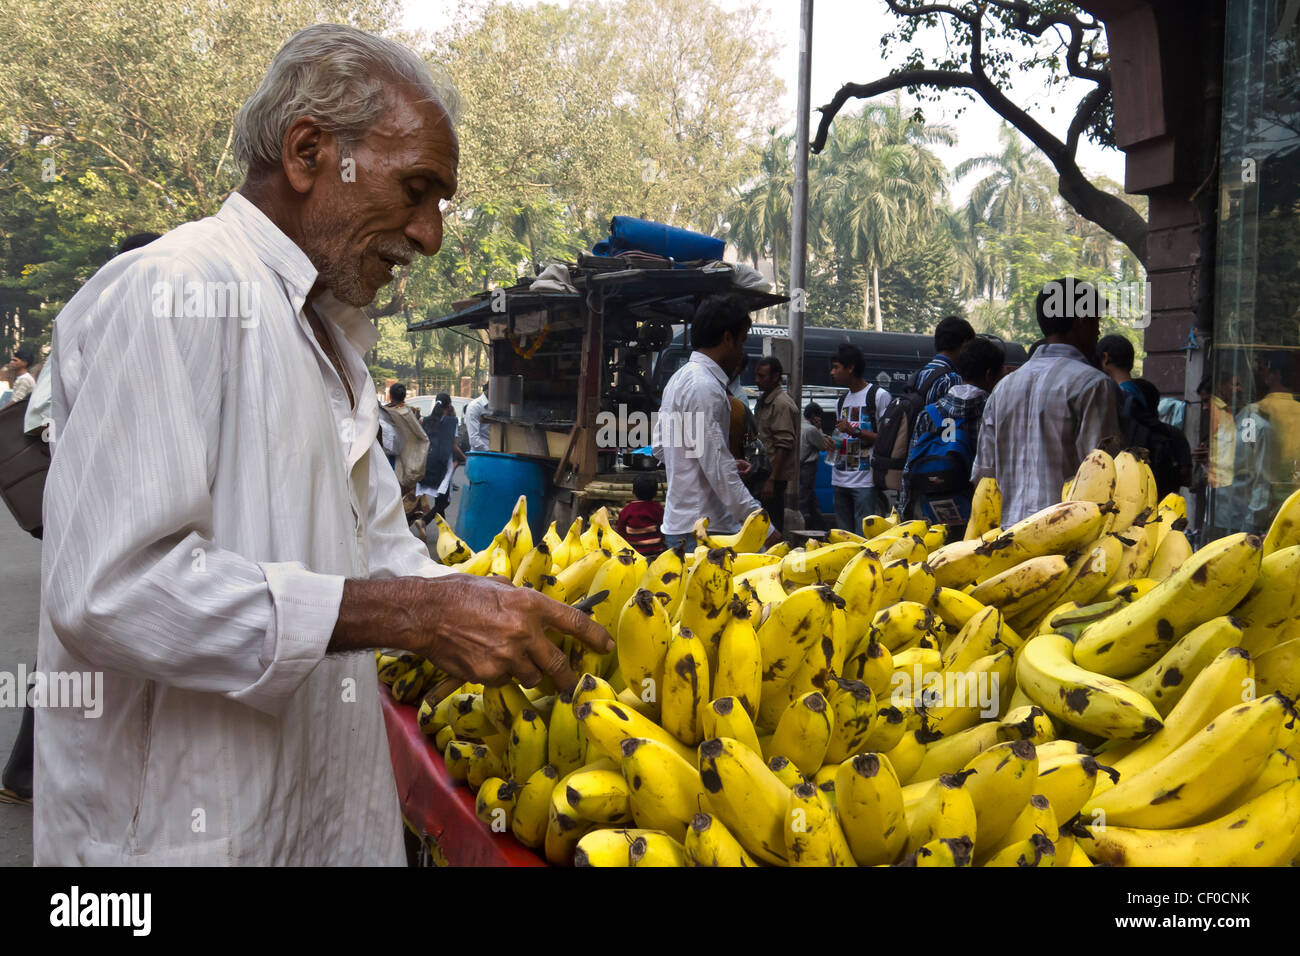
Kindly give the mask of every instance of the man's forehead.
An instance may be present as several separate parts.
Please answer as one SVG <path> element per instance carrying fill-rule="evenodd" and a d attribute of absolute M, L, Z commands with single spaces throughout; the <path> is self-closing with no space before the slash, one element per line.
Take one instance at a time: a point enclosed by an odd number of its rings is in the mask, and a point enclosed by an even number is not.
<path fill-rule="evenodd" d="M 449 177 L 453 186 L 459 159 L 459 141 L 449 116 L 440 104 L 425 99 L 410 88 L 398 87 L 393 90 L 388 110 L 373 126 L 366 136 L 405 165 L 428 165 L 441 176 Z"/>

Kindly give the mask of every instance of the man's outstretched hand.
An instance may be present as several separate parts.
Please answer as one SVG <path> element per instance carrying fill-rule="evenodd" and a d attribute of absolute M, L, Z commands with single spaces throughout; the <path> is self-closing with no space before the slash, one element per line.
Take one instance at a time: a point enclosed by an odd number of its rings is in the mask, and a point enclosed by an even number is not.
<path fill-rule="evenodd" d="M 496 687 L 512 680 L 526 687 L 535 687 L 548 675 L 561 690 L 572 690 L 577 680 L 563 652 L 544 635 L 544 628 L 570 635 L 597 652 L 606 653 L 615 649 L 611 635 L 584 613 L 532 590 L 468 574 L 450 574 L 435 578 L 402 578 L 382 581 L 346 580 L 341 608 L 330 651 L 377 647 L 399 648 L 421 655 L 455 677 Z"/>

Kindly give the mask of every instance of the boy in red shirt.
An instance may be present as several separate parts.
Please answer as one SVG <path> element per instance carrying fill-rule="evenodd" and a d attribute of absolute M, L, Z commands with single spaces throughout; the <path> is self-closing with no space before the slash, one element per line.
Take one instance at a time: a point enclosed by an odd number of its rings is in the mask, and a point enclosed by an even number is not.
<path fill-rule="evenodd" d="M 642 555 L 652 558 L 663 550 L 664 541 L 660 528 L 665 510 L 655 499 L 658 492 L 658 481 L 647 475 L 640 475 L 633 480 L 633 492 L 637 499 L 621 509 L 616 522 L 615 530 L 623 537 Z"/>

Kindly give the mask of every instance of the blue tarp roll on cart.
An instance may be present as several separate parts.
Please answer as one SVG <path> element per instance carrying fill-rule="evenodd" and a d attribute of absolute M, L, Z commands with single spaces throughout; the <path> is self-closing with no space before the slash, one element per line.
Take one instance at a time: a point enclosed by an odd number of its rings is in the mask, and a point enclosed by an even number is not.
<path fill-rule="evenodd" d="M 468 484 L 463 493 L 455 531 L 475 551 L 485 548 L 509 520 L 519 496 L 524 495 L 527 500 L 528 522 L 535 542 L 540 541 L 546 530 L 543 520 L 545 516 L 548 480 L 544 466 L 536 461 L 508 454 L 470 451 L 467 455 L 466 471 Z"/>
<path fill-rule="evenodd" d="M 725 253 L 725 242 L 721 239 L 655 222 L 623 216 L 615 216 L 611 222 L 611 236 L 593 247 L 593 254 L 600 256 L 616 256 L 620 250 L 637 250 L 676 260 L 722 260 Z"/>

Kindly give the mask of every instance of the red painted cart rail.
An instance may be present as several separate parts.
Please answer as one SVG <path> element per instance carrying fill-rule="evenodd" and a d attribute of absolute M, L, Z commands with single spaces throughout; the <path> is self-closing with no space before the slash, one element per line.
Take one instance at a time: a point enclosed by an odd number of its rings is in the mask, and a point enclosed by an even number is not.
<path fill-rule="evenodd" d="M 493 834 L 475 815 L 475 798 L 465 786 L 457 784 L 448 773 L 441 755 L 436 753 L 428 737 L 418 728 L 416 707 L 395 702 L 384 690 L 381 699 L 398 793 L 404 818 L 432 847 L 435 859 L 450 866 L 546 866 L 545 861 L 518 842 L 511 834 Z"/>

